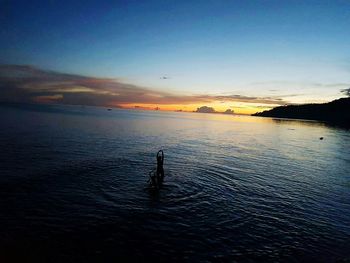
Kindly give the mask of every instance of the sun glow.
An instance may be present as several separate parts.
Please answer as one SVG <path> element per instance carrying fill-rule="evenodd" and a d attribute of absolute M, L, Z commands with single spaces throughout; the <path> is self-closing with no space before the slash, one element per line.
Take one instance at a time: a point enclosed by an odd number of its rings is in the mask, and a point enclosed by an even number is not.
<path fill-rule="evenodd" d="M 119 104 L 118 106 L 124 108 L 130 109 L 153 110 L 169 111 L 190 112 L 195 112 L 199 108 L 205 105 L 205 106 L 212 107 L 216 112 L 221 113 L 225 112 L 227 109 L 231 109 L 236 114 L 252 114 L 261 111 L 268 110 L 274 107 L 274 105 L 258 105 L 246 103 L 228 103 L 212 102 L 214 103 L 178 104 L 167 104 L 163 105 L 157 104 L 147 104 L 137 103 Z M 112 106 L 116 106 L 118 105 L 110 105 Z"/>

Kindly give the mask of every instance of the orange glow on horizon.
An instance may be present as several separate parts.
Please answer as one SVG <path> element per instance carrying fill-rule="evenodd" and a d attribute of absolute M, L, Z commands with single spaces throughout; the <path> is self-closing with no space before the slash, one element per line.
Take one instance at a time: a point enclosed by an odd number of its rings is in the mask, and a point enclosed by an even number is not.
<path fill-rule="evenodd" d="M 229 106 L 228 104 L 224 103 L 189 104 L 184 105 L 168 104 L 161 105 L 157 104 L 127 103 L 129 104 L 118 104 L 123 108 L 130 109 L 151 110 L 172 111 L 191 112 L 195 112 L 199 107 L 206 106 L 214 108 L 216 112 L 220 113 L 224 112 L 228 109 L 232 110 L 237 114 L 242 114 L 249 115 L 258 112 L 271 109 L 277 106 L 265 105 L 257 105 L 246 103 L 239 103 L 235 106 Z M 232 105 L 232 103 L 229 104 Z"/>

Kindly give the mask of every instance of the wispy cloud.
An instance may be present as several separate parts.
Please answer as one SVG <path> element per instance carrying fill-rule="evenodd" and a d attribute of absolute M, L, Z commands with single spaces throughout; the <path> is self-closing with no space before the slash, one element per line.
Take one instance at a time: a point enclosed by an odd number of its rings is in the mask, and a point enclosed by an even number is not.
<path fill-rule="evenodd" d="M 350 88 L 345 89 L 341 90 L 341 92 L 350 97 Z"/>
<path fill-rule="evenodd" d="M 199 98 L 206 99 L 209 101 L 215 100 L 217 101 L 232 102 L 236 101 L 237 102 L 253 103 L 260 104 L 266 104 L 283 105 L 287 103 L 286 101 L 281 98 L 277 97 L 256 97 L 252 96 L 232 95 L 223 95 L 225 96 L 219 95 L 204 95 L 200 96 L 196 96 Z"/>
<path fill-rule="evenodd" d="M 328 83 L 308 82 L 303 82 L 283 81 L 276 80 L 274 81 L 258 82 L 254 82 L 250 83 L 250 85 L 255 86 L 267 86 L 267 87 L 271 86 L 276 87 L 274 86 L 285 87 L 287 86 L 292 87 L 301 87 L 305 88 L 306 87 L 313 88 L 317 87 L 318 88 L 339 88 L 349 87 L 350 83 L 341 82 L 333 83 Z M 278 89 L 270 89 L 269 91 L 273 92 L 278 91 Z"/>
<path fill-rule="evenodd" d="M 244 96 L 236 94 L 230 95 L 176 95 L 171 93 L 125 83 L 121 82 L 116 79 L 106 78 L 98 78 L 39 69 L 33 66 L 13 65 L 2 65 L 0 68 L 0 101 L 11 102 L 37 102 L 48 103 L 52 102 L 64 104 L 100 106 L 118 106 L 130 104 L 189 105 L 187 104 L 209 103 L 217 101 L 230 102 L 240 102 L 258 104 L 283 105 L 288 102 L 276 96 L 270 97 L 264 97 Z"/>

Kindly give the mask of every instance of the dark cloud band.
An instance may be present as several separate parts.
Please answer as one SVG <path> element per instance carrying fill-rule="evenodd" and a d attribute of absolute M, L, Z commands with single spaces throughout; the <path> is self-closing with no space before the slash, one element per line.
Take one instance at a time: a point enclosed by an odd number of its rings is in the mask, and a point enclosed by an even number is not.
<path fill-rule="evenodd" d="M 216 101 L 233 102 L 241 102 L 258 104 L 283 105 L 288 103 L 281 98 L 271 97 L 256 97 L 237 95 L 175 95 L 167 92 L 154 90 L 147 88 L 121 82 L 115 79 L 90 77 L 39 69 L 33 66 L 13 65 L 2 65 L 0 68 L 0 101 L 9 102 L 43 102 L 47 103 L 52 102 L 64 104 L 100 106 L 115 106 L 127 104 L 149 104 L 170 105 L 208 103 Z"/>

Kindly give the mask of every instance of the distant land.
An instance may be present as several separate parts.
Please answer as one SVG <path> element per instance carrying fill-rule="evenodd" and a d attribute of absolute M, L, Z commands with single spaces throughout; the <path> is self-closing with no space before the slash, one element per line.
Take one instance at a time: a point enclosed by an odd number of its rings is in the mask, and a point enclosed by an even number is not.
<path fill-rule="evenodd" d="M 251 115 L 253 116 L 270 117 L 285 118 L 300 119 L 313 120 L 324 121 L 329 123 L 338 125 L 350 128 L 350 97 L 346 98 L 341 98 L 327 103 L 319 104 L 312 104 L 294 105 L 280 106 L 267 111 L 259 112 Z"/>

